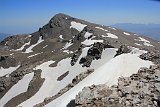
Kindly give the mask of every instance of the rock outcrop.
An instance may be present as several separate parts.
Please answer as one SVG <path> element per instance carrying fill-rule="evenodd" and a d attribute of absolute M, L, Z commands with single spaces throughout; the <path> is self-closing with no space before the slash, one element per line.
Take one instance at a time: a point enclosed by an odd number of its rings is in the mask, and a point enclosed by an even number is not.
<path fill-rule="evenodd" d="M 102 85 L 94 85 L 89 87 L 85 87 L 76 97 L 75 101 L 76 105 L 76 107 L 159 107 L 160 105 L 160 70 L 158 70 L 159 67 L 154 65 L 149 68 L 141 68 L 138 72 L 137 74 L 133 74 L 132 76 L 128 77 L 123 77 L 119 78 L 118 83 L 118 85 L 113 86 L 109 88 L 108 86 L 104 84 Z"/>

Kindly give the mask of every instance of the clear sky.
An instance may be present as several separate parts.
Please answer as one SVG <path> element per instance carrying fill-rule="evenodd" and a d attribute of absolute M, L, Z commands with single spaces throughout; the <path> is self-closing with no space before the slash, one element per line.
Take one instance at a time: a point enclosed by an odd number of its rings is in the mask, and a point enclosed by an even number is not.
<path fill-rule="evenodd" d="M 151 23 L 160 24 L 160 4 L 159 0 L 0 0 L 0 32 L 11 34 L 16 34 L 31 33 L 38 30 L 38 28 L 43 26 L 44 25 L 49 21 L 51 17 L 58 13 L 64 13 L 72 16 L 75 17 L 89 21 L 100 24 L 107 25 L 118 23 L 140 23 L 144 24 Z"/>

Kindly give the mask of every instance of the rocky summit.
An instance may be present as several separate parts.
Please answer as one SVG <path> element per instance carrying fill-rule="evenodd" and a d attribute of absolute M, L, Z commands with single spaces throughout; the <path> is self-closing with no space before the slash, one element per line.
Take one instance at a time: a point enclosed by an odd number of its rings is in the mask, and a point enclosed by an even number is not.
<path fill-rule="evenodd" d="M 160 107 L 160 42 L 147 37 L 108 26 L 104 26 L 95 24 L 60 13 L 56 15 L 45 25 L 38 30 L 38 31 L 28 35 L 16 35 L 8 37 L 0 42 L 0 107 L 78 107 Z"/>

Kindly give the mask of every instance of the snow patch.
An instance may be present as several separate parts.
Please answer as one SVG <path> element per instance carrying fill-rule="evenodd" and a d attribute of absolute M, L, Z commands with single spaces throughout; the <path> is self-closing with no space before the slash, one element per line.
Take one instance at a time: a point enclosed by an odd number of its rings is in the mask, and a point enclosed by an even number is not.
<path fill-rule="evenodd" d="M 84 36 L 86 38 L 90 37 L 93 33 L 86 32 Z"/>
<path fill-rule="evenodd" d="M 70 42 L 65 43 L 67 44 L 61 49 L 66 49 L 70 47 L 70 46 L 74 44 Z"/>
<path fill-rule="evenodd" d="M 22 79 L 18 81 L 18 83 L 13 86 L 1 99 L 0 102 L 1 107 L 2 107 L 10 100 L 20 94 L 27 91 L 28 87 L 28 86 L 34 75 L 34 73 L 29 73 L 31 74 L 26 74 Z"/>
<path fill-rule="evenodd" d="M 134 54 L 138 56 L 144 53 L 146 53 L 148 52 L 144 50 L 140 50 L 139 48 L 132 47 L 128 47 L 131 49 L 131 52 L 129 53 Z"/>
<path fill-rule="evenodd" d="M 142 46 L 141 44 L 135 43 L 134 42 L 135 45 Z"/>
<path fill-rule="evenodd" d="M 103 43 L 103 40 L 97 40 L 87 39 L 84 41 L 80 43 L 86 45 L 91 45 L 97 42 L 99 42 Z"/>
<path fill-rule="evenodd" d="M 71 24 L 70 28 L 74 28 L 78 30 L 80 33 L 84 28 L 84 27 L 88 26 L 80 23 L 78 23 L 74 21 L 72 21 Z"/>
<path fill-rule="evenodd" d="M 12 72 L 16 70 L 16 69 L 20 67 L 20 65 L 16 66 L 18 67 L 10 67 L 5 69 L 2 67 L 0 67 L 0 77 L 11 74 Z"/>
<path fill-rule="evenodd" d="M 116 28 L 111 27 L 107 27 L 111 29 L 116 30 Z"/>
<path fill-rule="evenodd" d="M 115 35 L 110 33 L 107 33 L 108 36 L 106 37 L 115 38 L 113 39 L 118 39 L 118 36 Z"/>
<path fill-rule="evenodd" d="M 138 41 L 148 42 L 149 43 L 151 42 L 141 37 L 137 37 L 141 40 Z"/>
<path fill-rule="evenodd" d="M 9 54 L 12 56 L 14 53 Z"/>
<path fill-rule="evenodd" d="M 39 39 L 36 44 L 32 45 L 28 48 L 26 49 L 25 53 L 29 53 L 34 51 L 32 49 L 39 44 L 44 41 L 41 36 L 40 38 L 39 36 Z"/>
<path fill-rule="evenodd" d="M 155 47 L 149 43 L 145 42 L 144 41 L 144 45 L 149 46 Z"/>
<path fill-rule="evenodd" d="M 65 50 L 62 51 L 65 52 L 68 54 L 74 53 L 72 52 L 74 51 Z"/>
<path fill-rule="evenodd" d="M 42 52 L 40 53 L 39 53 L 32 55 L 31 55 L 26 58 L 30 58 L 38 55 L 44 53 Z"/>
<path fill-rule="evenodd" d="M 31 43 L 29 42 L 27 43 L 26 43 L 20 48 L 15 50 L 18 51 L 23 50 L 25 46 L 29 45 Z"/>
<path fill-rule="evenodd" d="M 130 35 L 130 34 L 126 32 L 122 32 L 126 35 Z"/>
<path fill-rule="evenodd" d="M 94 27 L 101 30 L 106 31 L 108 32 L 109 31 L 100 27 Z"/>
<path fill-rule="evenodd" d="M 64 39 L 61 34 L 59 37 L 60 39 Z"/>
<path fill-rule="evenodd" d="M 28 37 L 32 37 L 32 35 L 28 35 Z"/>
<path fill-rule="evenodd" d="M 141 37 L 137 37 L 141 40 L 138 40 L 144 42 L 143 45 L 148 46 L 150 46 L 155 47 L 149 43 L 151 42 Z"/>
<path fill-rule="evenodd" d="M 42 48 L 44 48 L 48 47 L 48 45 L 47 45 Z"/>

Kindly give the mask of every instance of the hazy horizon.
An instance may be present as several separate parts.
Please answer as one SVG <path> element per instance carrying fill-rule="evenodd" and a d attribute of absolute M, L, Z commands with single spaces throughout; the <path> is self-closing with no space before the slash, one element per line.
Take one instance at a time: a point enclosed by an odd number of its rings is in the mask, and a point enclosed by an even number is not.
<path fill-rule="evenodd" d="M 56 0 L 46 0 L 48 1 L 40 0 L 13 0 L 1 0 L 0 3 L 0 11 L 1 15 L 0 26 L 0 32 L 4 33 L 13 34 L 20 34 L 31 33 L 38 30 L 39 28 L 48 23 L 48 22 L 55 14 L 62 13 L 91 22 L 104 25 L 110 25 L 118 23 L 126 23 L 147 24 L 151 23 L 156 24 L 160 24 L 160 14 L 158 14 L 160 10 L 160 2 L 158 2 L 154 0 L 133 0 L 135 1 L 127 0 L 120 1 L 114 0 L 91 0 L 93 1 L 85 0 L 78 0 L 76 1 L 72 0 L 68 1 L 62 0 L 54 1 Z"/>

